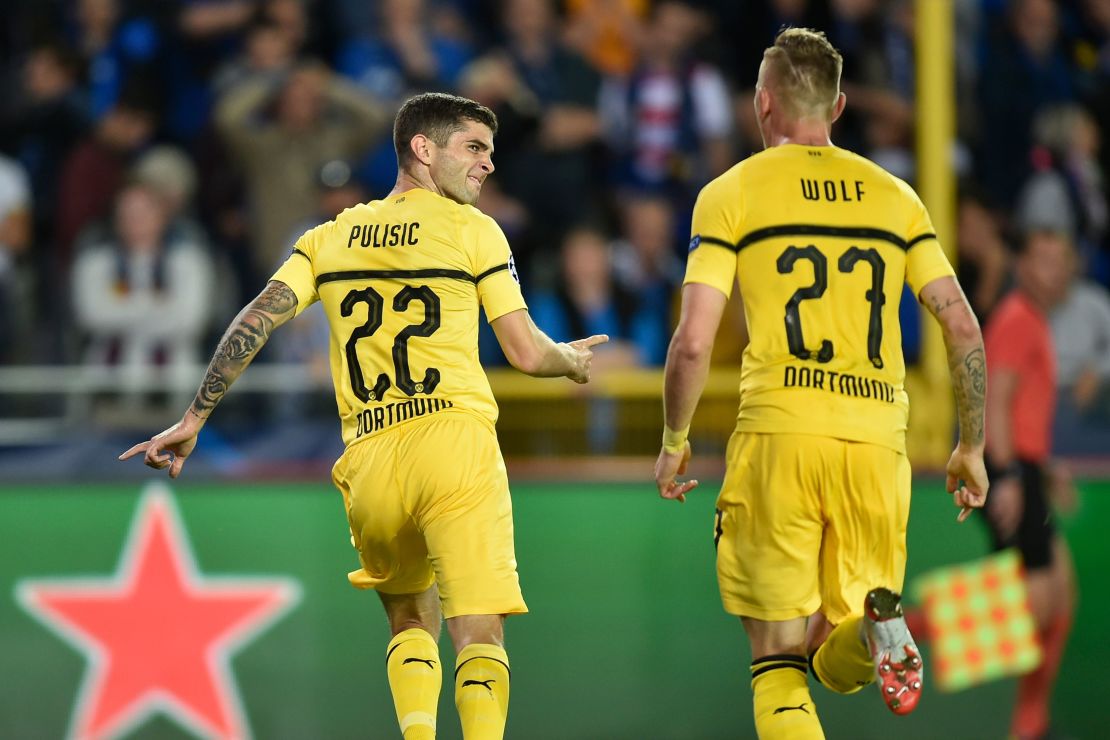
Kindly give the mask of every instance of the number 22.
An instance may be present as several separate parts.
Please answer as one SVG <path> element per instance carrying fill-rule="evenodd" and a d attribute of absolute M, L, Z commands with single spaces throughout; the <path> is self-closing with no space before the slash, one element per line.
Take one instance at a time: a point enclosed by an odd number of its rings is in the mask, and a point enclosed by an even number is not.
<path fill-rule="evenodd" d="M 407 326 L 396 334 L 392 350 L 397 387 L 410 397 L 419 393 L 430 394 L 440 382 L 441 374 L 437 368 L 427 368 L 422 381 L 415 381 L 411 374 L 408 355 L 408 341 L 410 337 L 429 337 L 441 326 L 440 298 L 427 286 L 404 286 L 395 297 L 392 306 L 395 312 L 405 312 L 413 300 L 424 303 L 425 315 L 421 323 Z M 349 291 L 340 305 L 342 317 L 353 316 L 354 307 L 361 302 L 367 304 L 367 320 L 353 330 L 345 346 L 346 359 L 353 392 L 363 402 L 380 400 L 391 385 L 390 377 L 383 372 L 377 375 L 373 388 L 367 387 L 365 377 L 357 355 L 358 340 L 372 336 L 383 324 L 385 299 L 370 286 Z"/>

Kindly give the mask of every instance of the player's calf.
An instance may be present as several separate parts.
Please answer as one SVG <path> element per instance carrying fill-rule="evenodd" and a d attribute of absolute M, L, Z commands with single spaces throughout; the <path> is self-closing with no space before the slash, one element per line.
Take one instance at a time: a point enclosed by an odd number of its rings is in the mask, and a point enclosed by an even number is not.
<path fill-rule="evenodd" d="M 455 700 L 463 731 L 464 740 L 501 740 L 504 734 L 510 691 L 510 672 L 507 655 L 504 649 L 493 644 L 471 643 L 461 650 L 457 656 L 455 676 Z"/>
<path fill-rule="evenodd" d="M 782 654 L 765 656 L 756 660 L 751 664 L 754 711 L 757 732 L 760 740 L 823 740 L 824 736 L 814 703 L 809 692 L 807 682 L 807 663 L 805 657 L 801 655 Z"/>
<path fill-rule="evenodd" d="M 437 643 L 430 633 L 423 629 L 413 628 L 401 632 L 392 639 L 387 649 L 387 672 L 399 724 L 404 740 L 430 740 L 436 737 L 436 714 L 441 686 L 442 674 Z"/>
<path fill-rule="evenodd" d="M 816 651 L 812 653 L 810 661 L 814 676 L 827 688 L 839 694 L 853 694 L 874 681 L 875 676 L 874 665 L 867 647 L 863 630 L 863 617 L 856 616 L 848 618 L 838 624 Z"/>

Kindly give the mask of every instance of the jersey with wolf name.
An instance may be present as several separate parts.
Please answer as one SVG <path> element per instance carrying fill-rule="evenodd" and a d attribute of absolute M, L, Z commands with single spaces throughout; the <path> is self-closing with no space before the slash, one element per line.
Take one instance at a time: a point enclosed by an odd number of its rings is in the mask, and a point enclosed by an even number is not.
<path fill-rule="evenodd" d="M 788 144 L 771 148 L 737 164 L 703 188 L 695 207 L 685 283 L 704 283 L 730 295 L 735 280 L 739 283 L 750 339 L 743 356 L 737 429 L 742 431 L 808 433 L 877 444 L 904 452 L 908 407 L 898 308 L 905 282 L 916 296 L 932 280 L 954 273 L 937 240 L 927 210 L 910 187 L 866 159 L 837 147 Z"/>
<path fill-rule="evenodd" d="M 344 210 L 336 219 L 306 232 L 297 242 L 290 257 L 272 278 L 288 285 L 298 298 L 297 314 L 318 299 L 323 305 L 330 328 L 330 364 L 345 444 L 360 441 L 406 421 L 450 408 L 470 412 L 494 424 L 498 408 L 479 360 L 477 339 L 480 304 L 489 321 L 525 307 L 508 243 L 496 222 L 476 209 L 420 188 Z"/>

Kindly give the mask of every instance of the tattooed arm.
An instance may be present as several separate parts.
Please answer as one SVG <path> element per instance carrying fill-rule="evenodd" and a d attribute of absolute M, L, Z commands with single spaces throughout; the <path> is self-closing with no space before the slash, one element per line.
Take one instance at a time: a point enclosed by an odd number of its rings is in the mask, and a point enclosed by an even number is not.
<path fill-rule="evenodd" d="M 983 461 L 985 431 L 984 426 L 984 412 L 986 393 L 986 366 L 982 335 L 977 320 L 955 277 L 945 277 L 933 281 L 922 288 L 920 299 L 941 325 L 956 401 L 960 440 L 947 465 L 947 489 L 954 494 L 955 503 L 962 508 L 959 521 L 963 521 L 973 508 L 982 508 L 989 486 Z"/>
<path fill-rule="evenodd" d="M 119 457 L 123 461 L 143 451 L 145 464 L 156 469 L 169 468 L 170 478 L 177 478 L 186 459 L 195 447 L 198 435 L 207 419 L 235 380 L 239 377 L 268 339 L 273 330 L 293 317 L 298 301 L 292 290 L 281 281 L 270 281 L 264 290 L 233 320 L 220 341 L 207 369 L 205 376 L 191 405 L 179 422 L 147 441 L 134 446 Z"/>

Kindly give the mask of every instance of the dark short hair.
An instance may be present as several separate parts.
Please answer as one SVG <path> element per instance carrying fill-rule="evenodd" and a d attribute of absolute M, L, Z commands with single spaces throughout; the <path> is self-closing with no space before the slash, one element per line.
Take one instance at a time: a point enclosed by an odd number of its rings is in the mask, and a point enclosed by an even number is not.
<path fill-rule="evenodd" d="M 488 108 L 468 98 L 442 93 L 423 93 L 408 99 L 401 107 L 396 116 L 393 137 L 399 166 L 404 166 L 412 156 L 409 144 L 414 136 L 423 134 L 439 146 L 445 146 L 449 137 L 464 127 L 464 121 L 472 121 L 486 125 L 495 136 L 498 126 L 496 115 Z"/>

